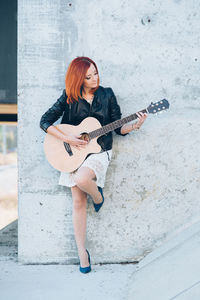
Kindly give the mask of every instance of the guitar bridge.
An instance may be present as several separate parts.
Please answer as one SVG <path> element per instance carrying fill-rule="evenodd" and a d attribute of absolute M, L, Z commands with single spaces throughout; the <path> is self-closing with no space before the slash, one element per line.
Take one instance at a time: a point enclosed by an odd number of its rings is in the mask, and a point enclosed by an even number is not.
<path fill-rule="evenodd" d="M 70 157 L 71 156 L 73 155 L 71 148 L 71 147 L 68 143 L 64 142 L 64 146 Z"/>

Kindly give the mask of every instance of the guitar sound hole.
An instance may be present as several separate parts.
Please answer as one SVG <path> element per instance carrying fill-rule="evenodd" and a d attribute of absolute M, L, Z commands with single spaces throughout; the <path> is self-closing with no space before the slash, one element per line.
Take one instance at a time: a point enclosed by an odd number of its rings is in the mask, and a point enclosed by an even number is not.
<path fill-rule="evenodd" d="M 88 133 L 81 133 L 81 138 L 79 139 L 89 142 L 90 141 Z"/>

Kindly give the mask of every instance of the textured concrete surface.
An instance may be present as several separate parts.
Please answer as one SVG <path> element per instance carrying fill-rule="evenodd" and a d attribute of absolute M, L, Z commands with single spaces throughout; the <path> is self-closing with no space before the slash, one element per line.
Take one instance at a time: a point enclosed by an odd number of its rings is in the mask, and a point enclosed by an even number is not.
<path fill-rule="evenodd" d="M 138 261 L 169 238 L 195 222 L 199 214 L 199 202 L 198 198 L 199 184 L 198 155 L 200 151 L 199 90 L 199 17 L 198 13 L 200 5 L 198 1 L 118 1 L 91 1 L 83 2 L 79 0 L 68 2 L 60 0 L 55 3 L 37 0 L 18 0 L 18 85 L 19 121 L 18 125 L 19 177 L 19 258 L 21 262 L 48 262 L 73 263 L 78 261 L 71 220 L 71 194 L 68 189 L 58 186 L 59 173 L 50 166 L 45 159 L 43 151 L 44 134 L 39 127 L 40 117 L 60 95 L 64 85 L 64 76 L 69 63 L 75 56 L 86 55 L 94 59 L 99 67 L 100 77 L 102 86 L 111 86 L 116 94 L 124 116 L 147 107 L 151 102 L 166 98 L 171 102 L 170 111 L 157 117 L 150 116 L 140 131 L 133 133 L 125 137 L 115 137 L 113 159 L 109 168 L 105 188 L 105 203 L 99 214 L 95 214 L 90 199 L 88 205 L 88 224 L 87 245 L 90 250 L 94 263 L 105 262 L 115 262 Z"/>
<path fill-rule="evenodd" d="M 198 300 L 200 297 L 200 255 L 199 257 L 200 249 L 200 222 L 197 222 L 176 237 L 154 251 L 138 264 L 137 268 L 138 270 L 132 276 L 129 283 L 129 290 L 127 300 L 142 300 L 146 299 L 159 300 Z"/>
<path fill-rule="evenodd" d="M 91 257 L 92 267 L 92 272 L 84 275 L 79 272 L 79 265 L 72 265 L 24 265 L 17 262 L 16 256 L 6 254 L 1 244 L 0 247 L 0 279 L 1 299 L 11 300 L 14 299 L 23 299 L 42 300 L 59 298 L 59 300 L 66 299 L 75 300 L 82 299 L 89 300 L 93 299 L 118 300 L 178 300 L 199 300 L 200 290 L 200 282 L 199 278 L 200 262 L 199 254 L 200 248 L 200 222 L 198 221 L 166 242 L 146 256 L 139 264 L 107 264 L 93 265 L 93 257 Z"/>
<path fill-rule="evenodd" d="M 11 261 L 13 259 L 17 260 L 18 250 L 18 221 L 16 220 L 0 230 L 0 260 L 2 257 L 6 257 L 9 259 L 10 257 Z"/>
<path fill-rule="evenodd" d="M 69 265 L 65 266 L 57 265 L 22 265 L 13 260 L 8 260 L 0 258 L 0 266 L 1 270 L 0 279 L 1 299 L 12 300 L 30 299 L 33 300 L 53 300 L 57 299 L 62 300 L 90 300 L 95 299 L 99 300 L 103 299 L 108 300 L 126 300 L 127 290 L 127 286 L 130 276 L 135 269 L 135 265 L 131 264 L 127 265 L 96 265 L 92 267 L 92 272 L 87 274 L 83 274 L 79 272 L 79 266 L 75 265 Z"/>

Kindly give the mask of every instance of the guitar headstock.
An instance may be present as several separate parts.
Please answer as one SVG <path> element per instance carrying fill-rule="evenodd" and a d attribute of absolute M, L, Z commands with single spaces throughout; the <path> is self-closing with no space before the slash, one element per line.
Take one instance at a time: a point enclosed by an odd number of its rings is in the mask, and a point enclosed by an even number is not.
<path fill-rule="evenodd" d="M 152 102 L 147 108 L 147 112 L 150 113 L 154 114 L 161 111 L 165 110 L 169 108 L 169 104 L 168 100 L 164 99 L 161 100 L 155 103 Z"/>

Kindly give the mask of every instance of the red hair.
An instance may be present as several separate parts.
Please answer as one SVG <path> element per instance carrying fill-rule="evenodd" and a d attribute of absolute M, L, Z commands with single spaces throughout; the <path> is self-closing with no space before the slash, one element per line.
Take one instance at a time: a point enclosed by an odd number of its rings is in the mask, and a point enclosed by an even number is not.
<path fill-rule="evenodd" d="M 67 96 L 67 102 L 68 104 L 78 100 L 79 97 L 82 98 L 81 93 L 81 89 L 83 85 L 84 79 L 85 81 L 85 76 L 91 64 L 93 64 L 96 69 L 96 70 L 98 74 L 98 70 L 96 65 L 94 61 L 87 57 L 82 56 L 74 59 L 70 64 L 67 71 L 65 81 L 65 87 Z M 93 93 L 98 89 L 99 85 L 99 79 L 98 77 L 97 87 L 93 89 L 92 88 Z"/>

